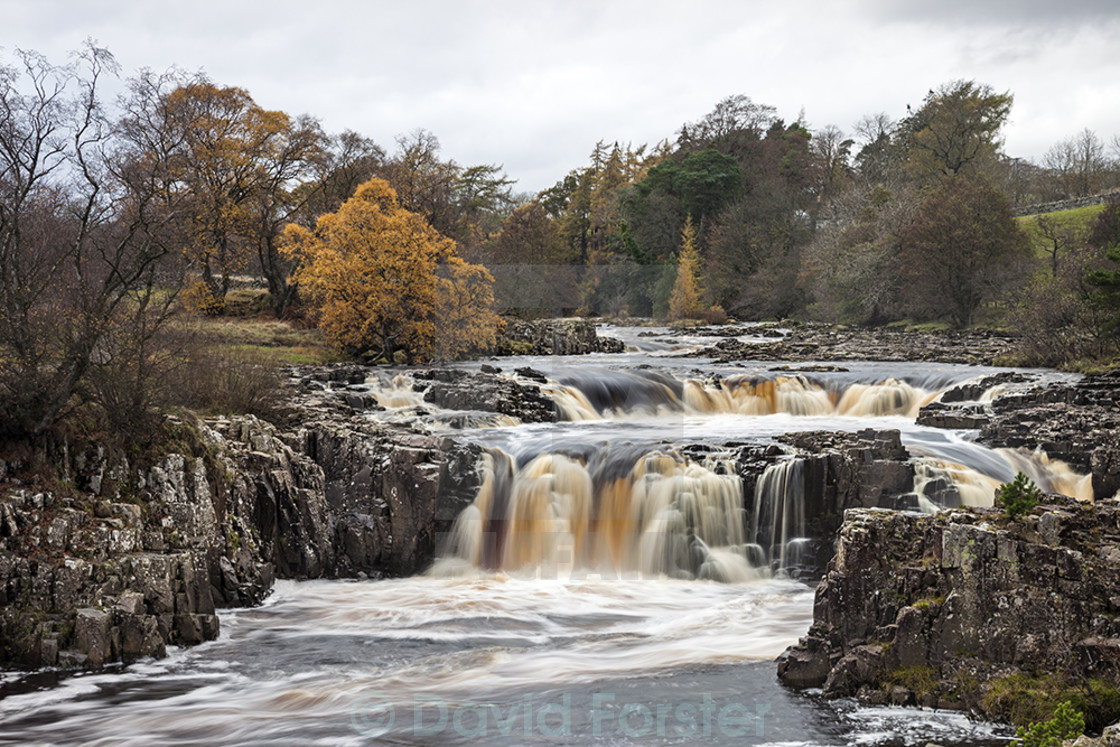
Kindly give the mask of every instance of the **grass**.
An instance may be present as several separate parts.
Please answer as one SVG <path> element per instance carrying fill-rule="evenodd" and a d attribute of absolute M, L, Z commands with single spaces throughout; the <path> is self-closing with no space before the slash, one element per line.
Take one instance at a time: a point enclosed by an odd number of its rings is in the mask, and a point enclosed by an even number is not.
<path fill-rule="evenodd" d="M 1120 715 L 1120 690 L 1116 682 L 1098 678 L 1072 680 L 1058 674 L 1016 674 L 990 680 L 980 703 L 987 716 L 1007 720 L 1018 727 L 1052 719 L 1060 703 L 1067 701 L 1085 715 L 1086 726 L 1093 730 L 1098 730 L 1115 721 Z"/>
<path fill-rule="evenodd" d="M 1047 213 L 1022 216 L 1017 219 L 1031 243 L 1034 255 L 1039 258 L 1047 258 L 1049 249 L 1052 245 L 1041 229 L 1038 219 L 1043 217 L 1052 222 L 1060 234 L 1069 237 L 1082 237 L 1086 235 L 1099 215 L 1106 206 L 1102 204 Z"/>
<path fill-rule="evenodd" d="M 182 312 L 171 323 L 172 327 L 192 335 L 204 346 L 216 352 L 220 351 L 267 365 L 325 364 L 342 360 L 338 353 L 325 342 L 317 330 L 305 328 L 296 323 L 275 318 L 268 309 L 268 292 L 262 289 L 235 289 L 227 296 L 226 313 L 220 316 L 188 315 Z"/>
<path fill-rule="evenodd" d="M 937 672 L 931 667 L 927 665 L 917 665 L 910 667 L 897 669 L 887 675 L 884 679 L 890 685 L 902 685 L 918 696 L 935 692 L 938 686 L 938 679 Z"/>

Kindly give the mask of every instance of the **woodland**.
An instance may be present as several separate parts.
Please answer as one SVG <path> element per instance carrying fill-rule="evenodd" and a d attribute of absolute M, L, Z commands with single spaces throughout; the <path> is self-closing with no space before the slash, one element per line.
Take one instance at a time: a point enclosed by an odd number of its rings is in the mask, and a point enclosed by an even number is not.
<path fill-rule="evenodd" d="M 498 313 L 524 316 L 650 317 L 681 324 L 770 319 L 943 328 L 994 327 L 1020 336 L 1020 352 L 1012 363 L 1080 368 L 1106 364 L 1117 355 L 1120 329 L 1120 135 L 1106 141 L 1087 128 L 1054 145 L 1038 164 L 1004 153 L 1002 133 L 1013 107 L 1013 94 L 970 79 L 946 82 L 905 112 L 867 114 L 846 131 L 835 125 L 818 127 L 737 93 L 654 144 L 590 143 L 589 159 L 537 194 L 520 193 L 500 164 L 462 165 L 443 153 L 436 134 L 417 128 L 385 146 L 358 132 L 327 133 L 314 116 L 265 109 L 247 91 L 176 69 L 124 76 L 109 51 L 88 43 L 64 66 L 23 50 L 0 65 L 0 436 L 33 440 L 69 427 L 139 433 L 176 407 L 206 409 L 216 390 L 238 386 L 244 399 L 267 398 L 268 381 L 247 385 L 260 363 L 201 340 L 191 320 L 230 316 L 244 287 L 261 289 L 256 315 L 315 332 L 337 355 L 376 364 L 447 360 L 487 351 L 504 323 Z M 122 81 L 124 94 L 108 100 L 109 80 Z M 1095 204 L 1061 209 L 1086 196 Z"/>

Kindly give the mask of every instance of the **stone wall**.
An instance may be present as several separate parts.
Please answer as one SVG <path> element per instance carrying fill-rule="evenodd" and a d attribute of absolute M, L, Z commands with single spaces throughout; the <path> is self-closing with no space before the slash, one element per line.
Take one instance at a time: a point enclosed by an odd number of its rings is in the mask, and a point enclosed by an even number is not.
<path fill-rule="evenodd" d="M 1116 192 L 1107 193 L 1051 202 L 1018 207 L 1013 209 L 1014 215 L 1019 216 L 1034 215 L 1073 209 L 1106 203 L 1110 199 L 1116 196 Z"/>

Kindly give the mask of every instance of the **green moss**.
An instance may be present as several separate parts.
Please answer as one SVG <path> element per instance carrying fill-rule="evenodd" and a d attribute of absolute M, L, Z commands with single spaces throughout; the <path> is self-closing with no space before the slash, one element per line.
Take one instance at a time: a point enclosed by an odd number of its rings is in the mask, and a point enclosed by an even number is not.
<path fill-rule="evenodd" d="M 1020 727 L 1052 719 L 1059 705 L 1067 701 L 1085 716 L 1085 726 L 1091 730 L 1098 730 L 1120 719 L 1120 683 L 1102 678 L 1076 679 L 1057 674 L 1025 674 L 1021 673 L 990 680 L 981 702 L 982 709 L 991 717 L 1007 720 Z"/>
<path fill-rule="evenodd" d="M 888 686 L 902 685 L 919 696 L 937 691 L 939 678 L 937 672 L 933 667 L 926 665 L 917 665 L 909 667 L 901 668 L 888 673 L 883 679 Z"/>
<path fill-rule="evenodd" d="M 980 679 L 974 674 L 967 671 L 959 670 L 953 674 L 951 680 L 953 684 L 953 688 L 950 694 L 956 698 L 962 698 L 969 694 L 978 692 L 980 688 Z"/>
<path fill-rule="evenodd" d="M 935 606 L 940 607 L 945 601 L 945 595 L 935 595 L 937 596 L 927 597 L 916 601 L 912 606 L 916 609 L 920 610 L 924 612 Z"/>
<path fill-rule="evenodd" d="M 533 353 L 533 346 L 531 342 L 516 340 L 505 340 L 501 346 L 501 353 L 509 355 L 529 355 Z"/>

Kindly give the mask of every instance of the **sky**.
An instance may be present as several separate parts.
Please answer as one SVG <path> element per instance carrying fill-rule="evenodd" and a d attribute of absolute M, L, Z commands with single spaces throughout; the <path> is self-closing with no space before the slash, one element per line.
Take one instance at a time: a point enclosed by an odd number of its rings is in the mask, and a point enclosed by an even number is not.
<path fill-rule="evenodd" d="M 175 4 L 138 0 L 0 0 L 0 58 L 10 65 L 15 48 L 35 50 L 60 63 L 88 38 L 111 51 L 127 76 L 141 69 L 203 71 L 218 85 L 244 87 L 262 107 L 318 117 L 327 132 L 358 131 L 392 152 L 397 138 L 423 127 L 439 138 L 443 157 L 464 165 L 501 165 L 521 192 L 539 192 L 586 163 L 597 141 L 636 145 L 672 140 L 682 124 L 702 118 L 719 100 L 738 93 L 774 107 L 786 122 L 802 117 L 811 130 L 832 124 L 849 133 L 860 117 L 882 112 L 898 120 L 931 89 L 956 79 L 970 79 L 1015 96 L 1004 145 L 1007 154 L 1040 162 L 1049 147 L 1089 127 L 1106 143 L 1120 133 L 1120 0 L 803 0 L 796 2 L 741 0 L 271 0 L 198 0 Z"/>

